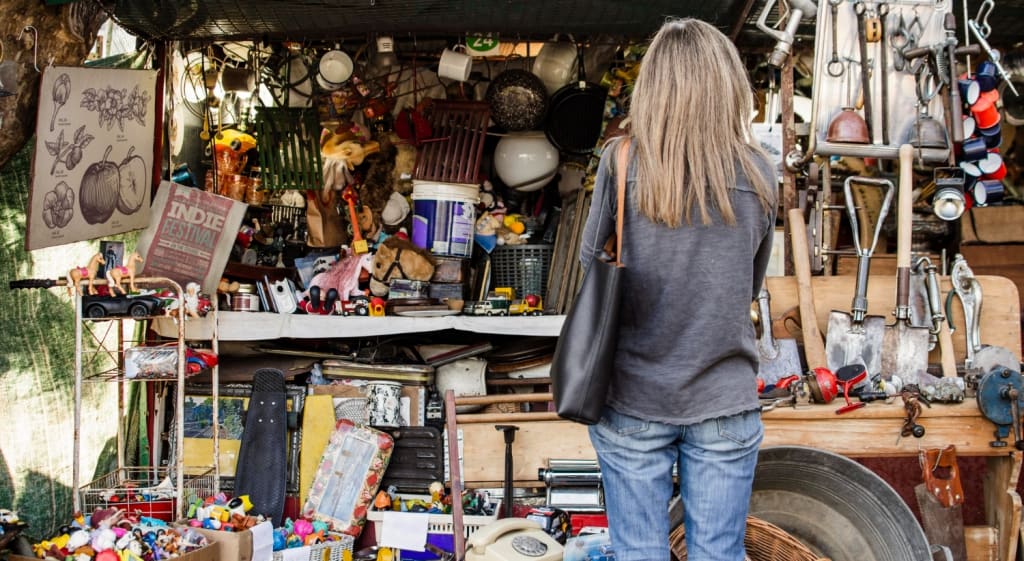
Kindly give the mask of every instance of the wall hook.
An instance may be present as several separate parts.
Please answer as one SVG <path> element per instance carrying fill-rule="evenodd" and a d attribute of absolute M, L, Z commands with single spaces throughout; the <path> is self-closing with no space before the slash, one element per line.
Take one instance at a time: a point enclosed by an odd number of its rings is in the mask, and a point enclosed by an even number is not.
<path fill-rule="evenodd" d="M 17 38 L 20 41 L 26 30 L 31 30 L 34 36 L 33 51 L 33 63 L 34 67 L 37 72 L 41 72 L 38 66 L 38 30 L 34 26 L 28 25 L 23 28 L 21 32 Z"/>

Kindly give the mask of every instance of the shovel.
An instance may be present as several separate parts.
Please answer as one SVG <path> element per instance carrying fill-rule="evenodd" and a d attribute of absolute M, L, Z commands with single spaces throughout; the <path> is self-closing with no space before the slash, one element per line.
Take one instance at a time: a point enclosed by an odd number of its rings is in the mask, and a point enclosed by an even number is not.
<path fill-rule="evenodd" d="M 882 377 L 887 380 L 897 375 L 904 383 L 916 383 L 923 387 L 935 379 L 927 373 L 930 332 L 928 328 L 911 326 L 909 305 L 910 287 L 912 212 L 912 176 L 913 146 L 904 143 L 899 150 L 899 165 L 900 179 L 897 210 L 897 292 L 894 324 L 886 327 L 882 350 Z"/>
<path fill-rule="evenodd" d="M 851 313 L 834 310 L 830 313 L 826 337 L 826 357 L 828 369 L 834 372 L 843 366 L 854 364 L 864 365 L 870 379 L 881 371 L 880 358 L 885 329 L 885 318 L 881 316 L 867 316 L 867 289 L 871 257 L 893 197 L 894 186 L 889 180 L 863 177 L 848 177 L 844 183 L 845 204 L 853 233 L 853 239 L 858 259 L 855 294 L 853 298 Z M 875 226 L 870 246 L 865 248 L 861 246 L 859 225 L 851 187 L 853 182 L 878 187 L 884 190 L 884 197 Z"/>
<path fill-rule="evenodd" d="M 779 379 L 793 374 L 800 375 L 803 371 L 801 365 L 798 347 L 794 339 L 774 339 L 772 331 L 772 319 L 770 307 L 770 293 L 763 286 L 757 299 L 761 328 L 761 336 L 758 341 L 759 359 L 758 377 L 762 379 L 766 385 L 774 385 Z"/>

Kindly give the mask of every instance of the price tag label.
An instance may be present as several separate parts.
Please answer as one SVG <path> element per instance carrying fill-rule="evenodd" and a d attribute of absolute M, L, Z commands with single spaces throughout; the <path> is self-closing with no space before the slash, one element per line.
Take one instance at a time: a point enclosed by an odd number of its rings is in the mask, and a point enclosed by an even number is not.
<path fill-rule="evenodd" d="M 469 35 L 466 39 L 466 46 L 469 54 L 473 56 L 491 56 L 499 54 L 499 50 L 500 42 L 497 36 L 492 34 L 481 34 L 477 35 Z"/>

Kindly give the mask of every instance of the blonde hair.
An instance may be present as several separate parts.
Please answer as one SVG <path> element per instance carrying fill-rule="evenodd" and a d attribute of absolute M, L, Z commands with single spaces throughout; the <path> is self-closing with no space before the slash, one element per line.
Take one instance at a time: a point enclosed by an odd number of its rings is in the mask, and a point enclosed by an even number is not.
<path fill-rule="evenodd" d="M 752 91 L 746 70 L 735 47 L 727 37 L 712 25 L 697 19 L 674 19 L 667 20 L 653 38 L 643 59 L 630 101 L 631 132 L 636 145 L 637 185 L 633 193 L 639 212 L 653 221 L 677 228 L 684 221 L 689 225 L 694 208 L 698 209 L 703 225 L 711 222 L 710 208 L 716 209 L 726 224 L 735 224 L 735 215 L 729 198 L 737 177 L 737 162 L 767 211 L 776 203 L 776 189 L 756 163 L 764 153 L 751 139 L 750 116 L 753 110 Z"/>

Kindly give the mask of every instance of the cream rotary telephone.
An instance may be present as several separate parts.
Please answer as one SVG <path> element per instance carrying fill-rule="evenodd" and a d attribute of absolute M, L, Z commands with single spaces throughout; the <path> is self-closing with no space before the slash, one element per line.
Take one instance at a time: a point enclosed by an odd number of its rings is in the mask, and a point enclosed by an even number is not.
<path fill-rule="evenodd" d="M 563 546 L 543 531 L 539 523 L 523 518 L 505 518 L 490 523 L 476 531 L 467 541 L 466 548 L 465 561 L 560 561 L 563 557 Z"/>

